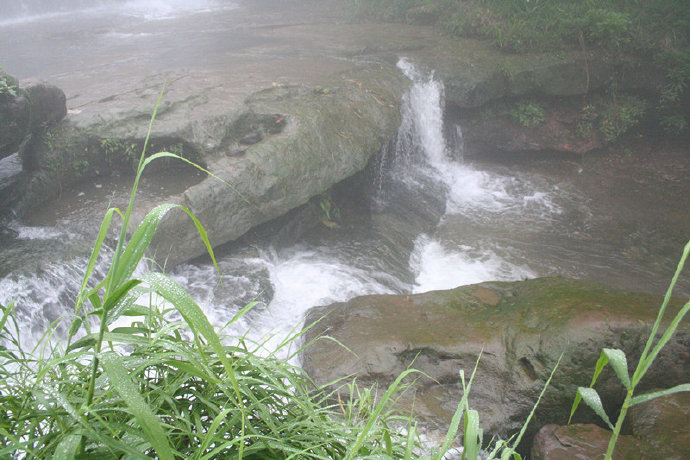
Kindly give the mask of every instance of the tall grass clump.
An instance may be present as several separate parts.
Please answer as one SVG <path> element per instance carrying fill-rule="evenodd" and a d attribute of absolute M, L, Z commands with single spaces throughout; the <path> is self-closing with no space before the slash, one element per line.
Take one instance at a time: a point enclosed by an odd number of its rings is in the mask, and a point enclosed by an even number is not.
<path fill-rule="evenodd" d="M 657 317 L 638 363 L 631 377 L 628 368 L 627 357 L 621 349 L 603 349 L 595 367 L 595 371 L 589 388 L 579 387 L 570 414 L 571 419 L 580 402 L 584 401 L 604 422 L 613 432 L 608 445 L 605 460 L 611 459 L 628 410 L 635 405 L 641 404 L 656 398 L 680 392 L 690 391 L 690 383 L 681 384 L 671 388 L 641 395 L 635 395 L 635 390 L 641 380 L 654 362 L 658 355 L 674 334 L 679 324 L 690 309 L 690 300 L 681 308 L 672 319 L 663 333 L 659 331 L 674 288 L 690 252 L 690 241 L 685 247 L 676 271 L 659 310 Z M 626 388 L 626 396 L 614 427 L 605 411 L 598 392 L 593 388 L 600 374 L 607 364 L 610 364 L 620 382 Z"/>

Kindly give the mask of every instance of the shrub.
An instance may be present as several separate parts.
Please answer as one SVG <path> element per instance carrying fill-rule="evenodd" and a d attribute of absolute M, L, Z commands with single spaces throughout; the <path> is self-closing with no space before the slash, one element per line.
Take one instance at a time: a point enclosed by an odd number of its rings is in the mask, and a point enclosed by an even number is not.
<path fill-rule="evenodd" d="M 645 112 L 646 104 L 642 99 L 632 96 L 626 96 L 617 98 L 607 105 L 602 112 L 599 129 L 602 134 L 605 141 L 610 142 L 615 140 L 634 126 L 638 124 Z"/>
<path fill-rule="evenodd" d="M 544 122 L 544 112 L 541 106 L 532 102 L 522 102 L 512 109 L 510 111 L 511 117 L 518 123 L 526 127 L 536 126 Z"/>

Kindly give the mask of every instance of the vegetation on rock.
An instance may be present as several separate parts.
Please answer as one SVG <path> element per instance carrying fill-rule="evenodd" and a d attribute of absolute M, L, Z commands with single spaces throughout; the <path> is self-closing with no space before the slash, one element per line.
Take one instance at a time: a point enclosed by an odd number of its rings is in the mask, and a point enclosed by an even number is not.
<path fill-rule="evenodd" d="M 660 89 L 654 109 L 665 131 L 676 134 L 687 133 L 690 123 L 687 107 L 690 103 L 690 36 L 690 10 L 684 0 L 613 0 L 605 2 L 591 0 L 581 1 L 559 0 L 357 0 L 355 14 L 358 18 L 375 18 L 379 20 L 415 23 L 432 23 L 449 35 L 488 40 L 493 46 L 508 53 L 553 52 L 564 50 L 580 50 L 584 54 L 594 51 L 617 56 L 624 54 L 652 60 L 666 73 L 666 81 Z"/>

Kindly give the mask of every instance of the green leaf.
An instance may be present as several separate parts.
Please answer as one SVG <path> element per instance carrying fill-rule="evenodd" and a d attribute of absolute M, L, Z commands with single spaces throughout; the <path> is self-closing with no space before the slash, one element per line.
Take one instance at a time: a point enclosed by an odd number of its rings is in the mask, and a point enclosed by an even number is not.
<path fill-rule="evenodd" d="M 160 459 L 165 460 L 173 460 L 174 456 L 167 439 L 167 436 L 162 427 L 161 423 L 151 410 L 146 402 L 139 392 L 137 387 L 130 378 L 126 370 L 117 356 L 111 353 L 105 353 L 100 358 L 102 365 L 110 381 L 114 388 L 127 405 L 137 421 L 146 438 L 151 444 Z"/>
<path fill-rule="evenodd" d="M 463 454 L 463 460 L 477 460 L 481 448 L 482 440 L 482 431 L 479 426 L 479 414 L 476 410 L 470 409 L 465 413 L 465 426 L 463 443 L 464 447 Z"/>
<path fill-rule="evenodd" d="M 688 301 L 677 314 L 649 355 L 645 359 L 640 361 L 635 377 L 637 378 L 637 383 L 645 374 L 660 352 L 672 337 L 681 321 L 690 309 L 690 301 Z"/>
<path fill-rule="evenodd" d="M 104 299 L 104 303 L 102 308 L 106 324 L 110 324 L 107 319 L 113 308 L 114 307 L 125 298 L 126 301 L 131 300 L 132 302 L 137 299 L 127 299 L 126 297 L 129 292 L 135 287 L 141 283 L 141 281 L 137 279 L 130 279 L 120 286 L 110 295 Z"/>
<path fill-rule="evenodd" d="M 631 384 L 628 369 L 626 355 L 622 350 L 605 348 L 601 351 L 607 358 L 619 379 L 623 384 L 627 390 L 631 390 Z"/>
<path fill-rule="evenodd" d="M 439 459 L 443 458 L 446 453 L 450 448 L 458 432 L 460 423 L 465 412 L 468 408 L 468 400 L 473 380 L 476 374 L 481 357 L 482 354 L 480 353 L 475 364 L 474 368 L 467 386 L 465 384 L 465 379 L 464 370 L 460 369 L 459 373 L 463 388 L 463 395 L 455 412 L 443 443 L 436 458 Z"/>
<path fill-rule="evenodd" d="M 578 393 L 582 399 L 607 425 L 612 431 L 614 428 L 607 415 L 604 410 L 601 400 L 596 390 L 590 388 L 578 387 Z"/>
<path fill-rule="evenodd" d="M 608 358 L 607 354 L 602 351 L 598 360 L 595 367 L 595 371 L 589 387 L 592 388 L 596 382 L 600 374 L 608 362 Z M 578 392 L 575 397 L 571 410 L 568 422 L 568 424 L 571 422 L 572 418 L 582 399 L 578 389 Z"/>
<path fill-rule="evenodd" d="M 120 258 L 118 266 L 112 276 L 111 286 L 116 288 L 128 280 L 140 262 L 149 246 L 159 224 L 169 210 L 180 206 L 173 204 L 167 203 L 158 206 L 151 210 L 145 217 L 132 236 Z"/>
<path fill-rule="evenodd" d="M 658 331 L 666 309 L 671 298 L 673 290 L 682 271 L 686 260 L 690 254 L 690 240 L 684 248 L 681 258 L 677 266 L 676 271 L 668 288 L 649 337 L 640 358 L 640 360 L 632 378 L 632 386 L 635 387 L 642 378 L 653 361 L 648 355 L 650 349 Z M 666 330 L 669 331 L 670 327 Z"/>
<path fill-rule="evenodd" d="M 235 394 L 235 402 L 238 406 L 242 415 L 242 437 L 245 433 L 245 426 L 246 414 L 234 367 L 231 363 L 222 344 L 213 327 L 202 310 L 184 289 L 168 277 L 160 273 L 150 273 L 142 278 L 160 295 L 174 306 L 182 316 L 195 334 L 200 334 L 208 341 L 224 368 Z M 240 443 L 240 458 L 243 454 L 244 446 Z"/>
<path fill-rule="evenodd" d="M 392 456 L 393 450 L 393 446 L 390 434 L 390 432 L 388 428 L 384 428 L 383 433 L 383 437 L 386 453 L 388 456 Z"/>
<path fill-rule="evenodd" d="M 349 447 L 348 452 L 345 458 L 350 459 L 354 458 L 359 455 L 360 448 L 364 443 L 372 428 L 378 420 L 379 416 L 387 404 L 392 395 L 397 391 L 403 379 L 408 375 L 412 373 L 419 373 L 425 375 L 421 372 L 413 369 L 408 369 L 400 374 L 396 379 L 389 387 L 377 405 L 372 412 L 365 426 L 359 434 L 354 444 Z"/>
<path fill-rule="evenodd" d="M 193 458 L 195 459 L 199 459 L 203 458 L 203 455 L 210 445 L 218 441 L 215 437 L 215 434 L 220 426 L 222 422 L 224 422 L 226 417 L 234 408 L 226 408 L 219 413 L 215 418 L 203 437 L 202 443 Z"/>
<path fill-rule="evenodd" d="M 552 379 L 563 357 L 563 352 L 559 357 L 559 358 L 556 364 L 552 370 L 549 377 L 545 383 L 539 396 L 537 400 L 533 406 L 531 411 L 524 423 L 518 435 L 515 439 L 511 448 L 513 452 L 516 450 L 522 438 L 523 437 L 532 418 Z"/>
<path fill-rule="evenodd" d="M 5 327 L 7 320 L 10 316 L 14 309 L 14 307 L 13 302 L 9 302 L 7 306 L 4 306 L 0 304 L 0 307 L 3 311 L 3 315 L 1 320 L 0 321 L 0 331 L 2 331 Z"/>
<path fill-rule="evenodd" d="M 665 396 L 681 392 L 690 392 L 690 383 L 685 383 L 674 387 L 662 390 L 633 397 L 630 402 L 630 406 L 632 406 L 649 401 L 656 398 Z"/>
<path fill-rule="evenodd" d="M 54 451 L 52 459 L 55 460 L 73 460 L 75 457 L 79 448 L 82 437 L 79 435 L 67 435 L 69 436 L 64 436 Z"/>
<path fill-rule="evenodd" d="M 87 266 L 82 282 L 80 293 L 75 306 L 75 313 L 78 313 L 80 307 L 84 300 L 87 285 L 95 267 L 96 262 L 100 253 L 102 245 L 107 235 L 111 220 L 114 212 L 120 212 L 115 208 L 109 208 L 106 213 L 100 227 L 94 247 L 89 260 Z"/>

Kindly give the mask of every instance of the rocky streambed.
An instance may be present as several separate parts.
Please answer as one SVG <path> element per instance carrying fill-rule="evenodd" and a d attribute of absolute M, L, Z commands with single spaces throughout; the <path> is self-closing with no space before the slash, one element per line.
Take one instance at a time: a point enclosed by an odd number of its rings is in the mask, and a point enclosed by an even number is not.
<path fill-rule="evenodd" d="M 165 92 L 153 127 L 149 152 L 168 150 L 198 163 L 217 178 L 169 162 L 152 169 L 144 180 L 137 216 L 163 201 L 185 205 L 203 222 L 215 247 L 228 243 L 220 252 L 221 278 L 206 261 L 195 259 L 206 251 L 185 214 L 169 214 L 154 241 L 151 256 L 197 297 L 211 317 L 227 318 L 240 303 L 256 299 L 266 303 L 249 322 L 260 337 L 274 327 L 295 328 L 310 307 L 345 301 L 309 312 L 306 324 L 329 313 L 310 333 L 333 335 L 357 353 L 351 356 L 327 341 L 318 341 L 303 355 L 305 369 L 320 383 L 355 373 L 362 384 L 385 384 L 412 363 L 438 381 L 419 380 L 415 408 L 430 429 L 443 429 L 459 398 L 458 370 L 469 371 L 484 349 L 471 404 L 480 409 L 487 432 L 505 435 L 519 427 L 560 353 L 566 353 L 532 431 L 547 423 L 563 423 L 575 386 L 587 384 L 601 347 L 622 347 L 634 361 L 660 299 L 566 278 L 538 278 L 555 275 L 598 280 L 620 288 L 663 293 L 690 228 L 687 146 L 660 142 L 645 131 L 602 132 L 608 83 L 615 75 L 621 94 L 642 101 L 657 94 L 664 77 L 645 61 L 579 54 L 508 56 L 474 40 L 450 40 L 423 26 L 351 23 L 333 2 L 235 2 L 214 11 L 159 18 L 90 15 L 82 22 L 65 17 L 0 25 L 0 40 L 13 49 L 4 63 L 26 89 L 36 85 L 25 77 L 42 78 L 64 90 L 66 118 L 51 117 L 12 128 L 0 169 L 11 170 L 0 183 L 1 202 L 11 231 L 2 235 L 4 292 L 46 291 L 42 273 L 66 283 L 81 262 L 65 270 L 54 267 L 87 250 L 107 203 L 123 206 L 134 161 L 141 151 L 155 102 L 165 83 Z M 688 330 L 684 325 L 646 386 L 668 386 L 688 379 Z M 58 318 L 74 293 L 62 288 L 52 299 L 36 297 L 25 310 L 27 323 Z M 609 411 L 616 411 L 622 395 L 609 374 L 603 383 Z M 451 291 L 420 292 L 496 280 Z M 679 282 L 679 294 L 690 292 L 688 277 Z M 62 248 L 86 238 L 74 252 Z M 364 294 L 399 294 L 395 296 L 355 297 Z"/>

